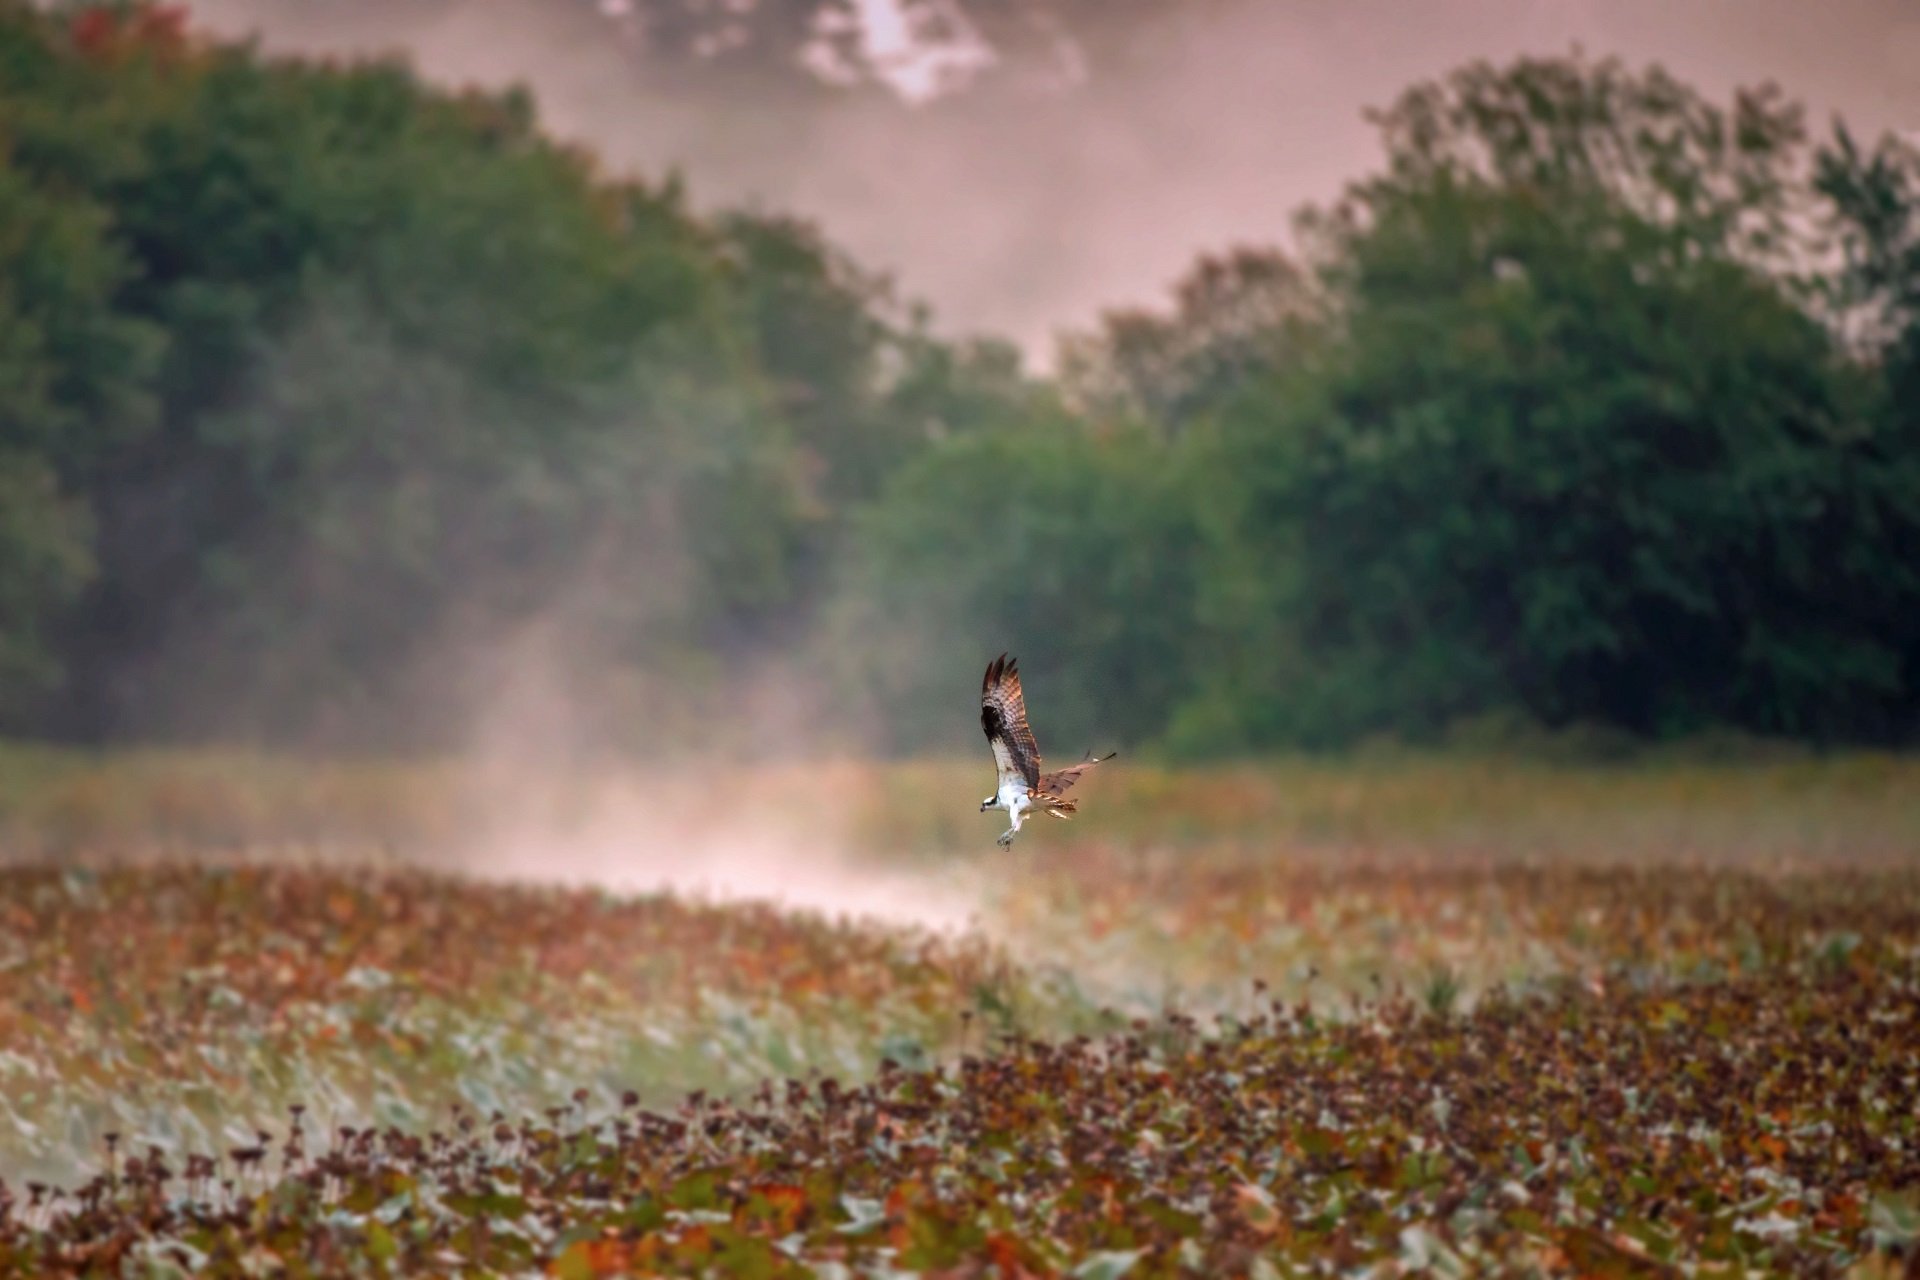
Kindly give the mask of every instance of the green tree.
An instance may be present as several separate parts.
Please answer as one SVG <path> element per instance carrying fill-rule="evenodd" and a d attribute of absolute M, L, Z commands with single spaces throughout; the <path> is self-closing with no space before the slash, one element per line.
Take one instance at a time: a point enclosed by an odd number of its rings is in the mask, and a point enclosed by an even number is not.
<path fill-rule="evenodd" d="M 83 596 L 38 592 L 31 633 L 72 668 L 74 700 L 48 712 L 47 727 L 97 736 L 120 733 L 375 734 L 399 721 L 430 738 L 449 713 L 396 696 L 451 671 L 447 645 L 483 648 L 565 601 L 618 594 L 620 606 L 590 609 L 591 650 L 628 661 L 640 649 L 764 643 L 801 587 L 797 569 L 822 515 L 808 510 L 798 438 L 810 424 L 776 395 L 791 365 L 818 372 L 796 335 L 863 328 L 865 298 L 825 288 L 781 298 L 783 331 L 764 344 L 749 298 L 787 287 L 779 263 L 752 263 L 743 281 L 733 231 L 694 219 L 675 190 L 606 180 L 587 157 L 543 138 L 524 94 L 439 93 L 395 63 L 321 66 L 190 40 L 168 13 L 130 4 L 52 13 L 15 3 L 0 11 L 0 90 L 11 160 L 0 189 L 16 241 L 0 246 L 1 366 L 18 369 L 4 444 L 56 478 L 98 572 Z"/>
<path fill-rule="evenodd" d="M 1375 730 L 1430 732 L 1461 716 L 1516 707 L 1547 723 L 1599 721 L 1653 734 L 1724 724 L 1812 736 L 1889 735 L 1908 722 L 1914 689 L 1889 612 L 1915 608 L 1912 572 L 1895 550 L 1910 502 L 1881 428 L 1859 416 L 1855 380 L 1829 335 L 1763 265 L 1780 247 L 1800 143 L 1796 110 L 1768 98 L 1742 95 L 1730 111 L 1711 106 L 1656 71 L 1633 77 L 1613 64 L 1521 62 L 1501 72 L 1481 66 L 1409 93 L 1381 122 L 1391 151 L 1386 173 L 1358 184 L 1325 225 L 1336 246 L 1334 277 L 1344 298 L 1342 351 L 1323 376 L 1254 385 L 1225 417 L 1217 436 L 1219 490 L 1235 499 L 1226 537 L 1241 570 L 1215 591 L 1237 631 L 1239 689 L 1222 687 L 1187 711 L 1189 734 L 1235 722 L 1253 740 L 1337 741 Z"/>
<path fill-rule="evenodd" d="M 454 709 L 410 705 L 396 689 L 433 689 L 448 650 L 481 649 L 583 585 L 588 566 L 648 561 L 646 591 L 623 616 L 667 624 L 687 643 L 725 634 L 785 598 L 800 512 L 782 427 L 753 389 L 761 380 L 727 318 L 719 248 L 663 195 L 597 183 L 583 161 L 536 138 L 515 99 L 442 102 L 378 69 L 337 81 L 318 77 L 286 109 L 322 140 L 312 165 L 328 174 L 296 302 L 257 322 L 230 364 L 222 402 L 183 410 L 165 461 L 205 477 L 169 602 L 138 601 L 162 665 L 196 673 L 260 671 L 264 685 L 213 701 L 205 677 L 142 681 L 166 701 L 122 710 L 141 723 L 190 725 L 194 707 L 245 708 L 256 729 L 342 722 L 391 737 L 382 707 L 433 732 Z M 594 642 L 614 651 L 638 637 L 605 635 Z M 359 129 L 396 109 L 376 140 Z M 176 520 L 197 504 L 175 503 L 156 517 Z"/>
<path fill-rule="evenodd" d="M 1312 273 L 1279 251 L 1242 249 L 1219 255 L 1204 255 L 1175 286 L 1173 308 L 1168 314 L 1140 308 L 1108 312 L 1094 333 L 1070 336 L 1061 347 L 1061 379 L 1069 399 L 1084 413 L 1144 419 L 1171 436 L 1217 411 L 1250 381 L 1309 362 L 1327 338 L 1329 299 Z"/>
<path fill-rule="evenodd" d="M 1920 148 L 1895 137 L 1882 138 L 1870 149 L 1862 148 L 1842 125 L 1818 156 L 1815 186 L 1828 203 L 1829 218 L 1842 254 L 1841 268 L 1830 277 L 1836 326 L 1852 345 L 1867 382 L 1867 404 L 1860 414 L 1870 427 L 1875 474 L 1884 475 L 1884 518 L 1874 532 L 1891 554 L 1885 556 L 1883 589 L 1870 625 L 1903 653 L 1906 726 L 1911 734 L 1920 718 L 1920 574 Z"/>
<path fill-rule="evenodd" d="M 831 506 L 874 494 L 882 477 L 923 442 L 887 411 L 882 398 L 885 360 L 893 342 L 890 289 L 885 279 L 866 273 L 804 222 L 784 217 L 734 214 L 721 217 L 719 225 L 743 328 L 799 447 L 805 452 L 821 501 Z"/>
<path fill-rule="evenodd" d="M 92 572 L 85 507 L 60 493 L 56 478 L 40 458 L 0 451 L 0 726 L 12 730 L 31 723 L 46 694 L 60 683 L 63 671 L 49 637 L 50 623 L 72 602 Z"/>
<path fill-rule="evenodd" d="M 967 746 L 972 706 L 980 668 L 1003 648 L 1016 652 L 1043 698 L 1035 710 L 1049 756 L 1071 760 L 1085 750 L 1138 743 L 1158 736 L 1170 708 L 1187 690 L 1188 621 L 1199 567 L 1191 500 L 1159 444 L 1142 431 L 1090 432 L 1068 421 L 1045 421 L 956 437 L 895 474 L 878 500 L 858 517 L 827 633 L 856 723 L 880 725 L 882 738 L 897 749 Z"/>
<path fill-rule="evenodd" d="M 147 324 L 117 312 L 114 301 L 131 268 L 109 241 L 107 213 L 85 198 L 41 189 L 10 147 L 0 152 L 0 723 L 14 728 L 28 722 L 66 675 L 58 631 L 94 571 L 92 515 L 85 484 L 103 455 L 151 427 L 153 404 L 146 388 L 158 356 L 160 336 Z M 28 60 L 7 25 L 0 23 L 0 66 L 23 66 Z"/>

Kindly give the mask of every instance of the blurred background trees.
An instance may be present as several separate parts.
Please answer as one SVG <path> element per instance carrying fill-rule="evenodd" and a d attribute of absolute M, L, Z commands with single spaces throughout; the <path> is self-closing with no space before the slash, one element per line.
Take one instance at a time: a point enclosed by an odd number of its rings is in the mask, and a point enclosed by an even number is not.
<path fill-rule="evenodd" d="M 617 177 L 542 135 L 526 96 L 432 90 L 398 63 L 306 64 L 194 39 L 168 9 L 99 5 L 57 11 L 0 1 L 0 729 L 83 740 L 236 739 L 332 746 L 429 747 L 458 742 L 529 645 L 563 668 L 600 731 L 636 742 L 725 723 L 748 673 L 781 672 L 848 741 L 900 750 L 972 745 L 971 684 L 985 658 L 1011 647 L 1044 691 L 1050 754 L 1141 743 L 1205 753 L 1436 736 L 1489 716 L 1665 737 L 1723 728 L 1825 741 L 1911 741 L 1920 718 L 1920 158 L 1900 142 L 1811 137 L 1795 105 L 1770 92 L 1714 103 L 1660 72 L 1571 57 L 1465 67 L 1380 113 L 1384 166 L 1302 220 L 1294 249 L 1230 247 L 1199 260 L 1164 310 L 1132 308 L 1064 342 L 1056 378 L 1033 377 L 1004 342 L 939 337 L 925 314 L 802 220 L 765 212 L 696 216 L 675 186 Z M 795 6 L 784 41 L 821 33 L 811 8 Z"/>
<path fill-rule="evenodd" d="M 1813 204 L 1798 111 L 1772 96 L 1749 95 L 1723 110 L 1656 72 L 1633 76 L 1615 65 L 1544 61 L 1475 68 L 1410 92 L 1380 120 L 1390 163 L 1317 221 L 1340 311 L 1337 351 L 1306 375 L 1254 384 L 1216 423 L 1220 486 L 1239 503 L 1224 542 L 1244 558 L 1242 650 L 1256 654 L 1256 635 L 1286 635 L 1264 663 L 1245 657 L 1211 698 L 1246 710 L 1198 720 L 1215 731 L 1234 720 L 1252 741 L 1338 741 L 1377 731 L 1436 732 L 1460 718 L 1512 710 L 1549 725 L 1591 721 L 1663 737 L 1719 725 L 1816 738 L 1898 733 L 1914 721 L 1914 576 L 1914 440 L 1910 428 L 1872 407 L 1888 370 L 1874 349 L 1850 356 L 1803 302 L 1814 281 L 1793 274 L 1816 256 L 1831 212 Z"/>

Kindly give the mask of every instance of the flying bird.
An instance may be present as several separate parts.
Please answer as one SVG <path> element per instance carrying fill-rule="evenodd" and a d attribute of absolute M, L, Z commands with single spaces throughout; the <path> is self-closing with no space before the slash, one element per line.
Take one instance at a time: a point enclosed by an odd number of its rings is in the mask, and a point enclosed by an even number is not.
<path fill-rule="evenodd" d="M 1036 809 L 1064 820 L 1077 810 L 1077 802 L 1064 796 L 1081 775 L 1118 753 L 1096 759 L 1091 756 L 1067 768 L 1044 774 L 1040 772 L 1041 759 L 1027 716 L 1016 662 L 1003 654 L 987 666 L 982 688 L 981 709 L 982 724 L 994 757 L 997 773 L 997 790 L 980 804 L 981 811 L 1002 810 L 1010 814 L 1011 827 L 996 840 L 1003 849 L 1009 847 L 1029 811 Z"/>

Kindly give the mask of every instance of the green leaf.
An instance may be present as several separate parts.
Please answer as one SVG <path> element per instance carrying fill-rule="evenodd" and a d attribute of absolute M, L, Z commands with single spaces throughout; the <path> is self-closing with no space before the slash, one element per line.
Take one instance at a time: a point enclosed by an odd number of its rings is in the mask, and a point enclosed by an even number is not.
<path fill-rule="evenodd" d="M 1121 1251 L 1105 1251 L 1092 1254 L 1087 1257 L 1068 1274 L 1079 1280 L 1117 1280 L 1131 1271 L 1145 1251 L 1141 1249 Z"/>

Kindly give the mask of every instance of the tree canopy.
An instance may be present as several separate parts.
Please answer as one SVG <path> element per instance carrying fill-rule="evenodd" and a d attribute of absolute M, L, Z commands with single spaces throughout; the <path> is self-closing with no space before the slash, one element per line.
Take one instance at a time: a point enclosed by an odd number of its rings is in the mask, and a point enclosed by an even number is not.
<path fill-rule="evenodd" d="M 440 91 L 397 62 L 309 63 L 198 39 L 165 7 L 0 5 L 0 729 L 90 740 L 241 737 L 285 743 L 427 745 L 459 741 L 512 657 L 539 645 L 606 730 L 711 727 L 748 672 L 782 671 L 849 739 L 907 750 L 967 741 L 971 682 L 986 657 L 1012 647 L 1045 690 L 1051 753 L 1124 743 L 1210 751 L 1344 744 L 1372 734 L 1433 735 L 1490 714 L 1664 736 L 1726 727 L 1819 740 L 1911 741 L 1920 705 L 1920 161 L 1897 140 L 1811 139 L 1797 106 L 1773 90 L 1712 102 L 1664 73 L 1575 57 L 1465 66 L 1379 114 L 1386 163 L 1301 220 L 1292 248 L 1244 246 L 1203 255 L 1165 310 L 1131 307 L 1065 344 L 1058 380 L 1032 378 L 1005 343 L 939 337 L 925 313 L 803 221 L 773 212 L 694 214 L 676 184 L 614 175 L 543 134 L 526 94 Z"/>

